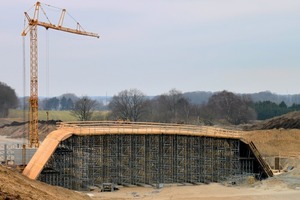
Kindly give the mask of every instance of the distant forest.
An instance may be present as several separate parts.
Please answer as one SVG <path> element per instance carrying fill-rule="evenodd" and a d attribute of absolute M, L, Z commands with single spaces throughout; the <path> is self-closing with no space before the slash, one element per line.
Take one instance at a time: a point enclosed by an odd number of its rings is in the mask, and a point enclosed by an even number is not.
<path fill-rule="evenodd" d="M 235 124 L 246 123 L 250 120 L 263 120 L 282 115 L 292 111 L 296 111 L 300 110 L 300 95 L 279 95 L 269 92 L 263 92 L 251 94 L 235 94 L 227 91 L 217 92 L 202 92 L 204 91 L 182 93 L 176 89 L 172 89 L 167 93 L 150 97 L 145 95 L 140 91 L 135 89 L 133 90 L 125 90 L 112 97 L 94 96 L 89 98 L 97 102 L 94 106 L 93 110 L 104 111 L 111 113 L 106 119 L 113 120 L 148 121 L 172 123 L 213 124 L 217 121 L 226 121 L 231 124 Z M 39 106 L 40 110 L 74 110 L 75 104 L 81 99 L 73 94 L 64 94 L 60 96 L 49 98 L 40 98 Z M 26 103 L 25 107 L 28 107 L 28 101 L 20 98 L 20 108 L 23 108 L 22 102 Z M 139 105 L 132 105 L 137 101 L 136 96 L 142 101 Z M 135 106 L 140 107 L 140 110 L 133 110 Z"/>
<path fill-rule="evenodd" d="M 173 123 L 199 124 L 212 125 L 220 123 L 224 124 L 234 124 L 234 125 L 247 123 L 253 120 L 264 120 L 285 114 L 289 112 L 300 110 L 300 94 L 294 95 L 280 95 L 272 93 L 268 91 L 250 94 L 237 94 L 226 90 L 219 92 L 203 92 L 203 91 L 183 93 L 175 88 L 165 93 L 155 96 L 148 96 L 138 89 L 131 89 L 122 91 L 112 97 L 104 97 L 98 96 L 90 97 L 86 96 L 82 97 L 78 97 L 74 94 L 70 93 L 56 97 L 46 98 L 39 98 L 39 110 L 62 110 L 69 111 L 79 120 L 101 120 L 97 118 L 93 118 L 93 111 L 104 111 L 105 116 L 102 120 L 146 121 L 152 122 Z M 4 83 L 0 82 L 0 117 L 7 117 L 10 109 L 28 109 L 29 105 L 28 97 L 17 98 L 14 89 Z"/>
<path fill-rule="evenodd" d="M 300 94 L 290 95 L 281 95 L 269 92 L 268 90 L 264 92 L 255 93 L 249 94 L 235 94 L 241 96 L 247 95 L 252 101 L 254 105 L 252 105 L 256 112 L 257 120 L 263 120 L 268 119 L 285 114 L 289 112 L 296 111 L 300 110 Z M 189 99 L 191 103 L 196 104 L 206 104 L 214 93 L 212 92 L 199 91 L 195 92 L 189 92 L 182 94 Z"/>
<path fill-rule="evenodd" d="M 291 106 L 294 104 L 300 104 L 300 94 L 288 95 L 282 95 L 273 93 L 269 91 L 265 91 L 265 92 L 254 93 L 236 94 L 241 96 L 246 95 L 250 97 L 253 102 L 260 102 L 269 101 L 274 103 L 279 104 L 284 101 L 287 106 Z M 206 104 L 211 96 L 216 92 L 196 91 L 194 92 L 187 92 L 182 94 L 192 102 L 190 103 L 197 104 Z"/>

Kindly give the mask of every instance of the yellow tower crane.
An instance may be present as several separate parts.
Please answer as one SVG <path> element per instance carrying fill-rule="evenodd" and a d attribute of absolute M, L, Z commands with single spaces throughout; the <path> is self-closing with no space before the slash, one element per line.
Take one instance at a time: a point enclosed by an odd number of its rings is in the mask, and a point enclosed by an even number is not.
<path fill-rule="evenodd" d="M 35 7 L 34 14 L 32 18 L 25 11 L 26 20 L 27 18 L 28 23 L 27 27 L 22 31 L 22 36 L 26 36 L 29 31 L 30 33 L 30 90 L 29 107 L 30 105 L 29 112 L 29 143 L 30 147 L 39 147 L 38 122 L 38 40 L 37 27 L 40 26 L 44 27 L 47 29 L 52 29 L 71 33 L 99 38 L 99 35 L 95 33 L 89 32 L 84 31 L 80 24 L 77 22 L 77 28 L 69 28 L 63 26 L 64 18 L 66 13 L 66 9 L 62 9 L 58 24 L 57 25 L 53 24 L 49 21 L 50 22 L 45 22 L 39 21 L 39 13 L 41 8 L 45 15 L 44 8 L 41 7 L 41 3 L 37 2 L 34 6 Z"/>

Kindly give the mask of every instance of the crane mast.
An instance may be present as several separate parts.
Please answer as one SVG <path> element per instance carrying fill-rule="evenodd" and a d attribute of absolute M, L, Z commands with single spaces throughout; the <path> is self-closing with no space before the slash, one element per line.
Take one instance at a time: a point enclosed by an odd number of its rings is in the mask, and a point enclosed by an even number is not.
<path fill-rule="evenodd" d="M 63 26 L 64 19 L 66 11 L 66 9 L 62 9 L 61 15 L 59 21 L 57 25 L 51 23 L 39 21 L 39 12 L 41 8 L 41 2 L 36 2 L 35 7 L 33 18 L 30 17 L 27 12 L 24 12 L 25 16 L 27 19 L 28 23 L 27 27 L 23 31 L 21 36 L 25 37 L 29 31 L 30 33 L 30 86 L 29 109 L 29 147 L 39 147 L 38 122 L 38 40 L 37 27 L 40 26 L 44 27 L 47 29 L 52 29 L 65 32 L 82 35 L 99 38 L 99 35 L 95 33 L 89 32 L 84 31 L 78 22 L 76 29 Z"/>

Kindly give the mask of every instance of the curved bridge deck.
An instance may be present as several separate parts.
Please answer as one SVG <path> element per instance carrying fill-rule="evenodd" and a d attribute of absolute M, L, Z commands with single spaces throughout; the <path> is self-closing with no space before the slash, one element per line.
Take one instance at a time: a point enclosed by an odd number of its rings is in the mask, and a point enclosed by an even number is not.
<path fill-rule="evenodd" d="M 232 130 L 219 128 L 208 126 L 201 126 L 178 124 L 152 123 L 146 122 L 135 122 L 113 121 L 104 121 L 102 122 L 76 122 L 60 123 L 60 129 L 68 130 L 77 135 L 102 134 L 177 134 L 199 136 L 221 137 L 226 138 L 236 138 L 240 139 L 243 131 Z"/>

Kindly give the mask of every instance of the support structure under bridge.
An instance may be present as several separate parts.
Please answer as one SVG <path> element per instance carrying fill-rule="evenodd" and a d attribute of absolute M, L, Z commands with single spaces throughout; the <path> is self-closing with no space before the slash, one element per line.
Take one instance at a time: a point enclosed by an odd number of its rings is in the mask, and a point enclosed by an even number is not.
<path fill-rule="evenodd" d="M 23 174 L 33 179 L 37 179 L 50 184 L 77 190 L 84 190 L 90 187 L 104 183 L 112 183 L 122 185 L 150 185 L 180 183 L 190 183 L 194 184 L 227 181 L 237 176 L 247 176 L 252 175 L 258 178 L 265 178 L 272 175 L 270 168 L 261 157 L 254 144 L 241 139 L 241 132 L 210 127 L 168 124 L 148 123 L 110 122 L 86 122 L 84 123 L 62 123 L 60 128 L 48 135 L 24 171 Z"/>

